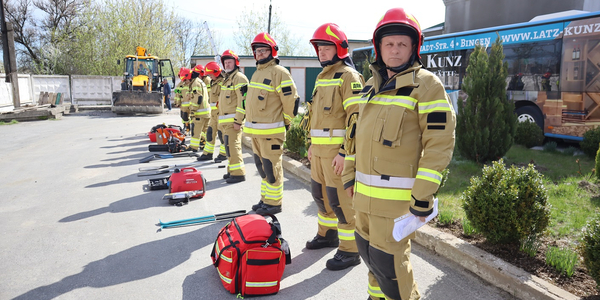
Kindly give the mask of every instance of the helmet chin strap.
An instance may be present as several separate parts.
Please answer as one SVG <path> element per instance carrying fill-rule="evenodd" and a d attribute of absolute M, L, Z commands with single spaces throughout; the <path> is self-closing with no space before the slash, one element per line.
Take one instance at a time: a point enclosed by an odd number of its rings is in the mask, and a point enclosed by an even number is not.
<path fill-rule="evenodd" d="M 268 57 L 261 60 L 257 61 L 257 64 L 264 64 L 268 62 L 273 59 L 272 53 L 271 55 L 270 53 Z"/>
<path fill-rule="evenodd" d="M 320 63 L 322 67 L 324 67 L 335 64 L 336 63 L 341 60 L 339 58 L 337 55 L 334 55 L 332 59 L 327 61 L 321 62 Z"/>

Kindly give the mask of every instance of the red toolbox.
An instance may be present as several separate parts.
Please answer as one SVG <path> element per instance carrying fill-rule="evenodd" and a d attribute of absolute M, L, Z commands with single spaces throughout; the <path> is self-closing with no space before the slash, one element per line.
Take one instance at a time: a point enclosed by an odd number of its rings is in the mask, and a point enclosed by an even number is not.
<path fill-rule="evenodd" d="M 169 193 L 186 192 L 191 191 L 195 191 L 199 192 L 193 198 L 201 198 L 205 195 L 206 187 L 206 180 L 203 175 L 201 171 L 199 171 L 193 167 L 187 167 L 180 169 L 175 169 L 173 174 L 170 177 L 168 185 L 169 185 Z"/>

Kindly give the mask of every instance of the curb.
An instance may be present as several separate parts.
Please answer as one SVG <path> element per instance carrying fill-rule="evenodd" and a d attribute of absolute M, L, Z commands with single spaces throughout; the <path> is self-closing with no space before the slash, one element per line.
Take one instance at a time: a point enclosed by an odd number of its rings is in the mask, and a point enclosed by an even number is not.
<path fill-rule="evenodd" d="M 456 263 L 480 277 L 489 283 L 509 293 L 519 299 L 526 300 L 574 300 L 580 298 L 542 279 L 508 263 L 450 234 L 438 230 L 426 224 L 416 232 L 415 242 Z M 284 155 L 282 161 L 283 168 L 297 176 L 308 184 L 311 180 L 310 170 L 299 162 Z M 252 148 L 250 137 L 244 137 L 242 143 L 247 147 Z"/>

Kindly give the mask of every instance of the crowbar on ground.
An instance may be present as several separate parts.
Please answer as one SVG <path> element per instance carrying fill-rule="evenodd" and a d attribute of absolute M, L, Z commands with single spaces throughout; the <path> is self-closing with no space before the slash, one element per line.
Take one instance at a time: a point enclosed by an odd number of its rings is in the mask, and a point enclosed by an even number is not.
<path fill-rule="evenodd" d="M 173 172 L 176 168 L 169 168 L 165 169 L 160 169 L 153 171 L 142 172 L 138 173 L 137 177 L 148 176 L 152 176 L 156 175 L 165 174 Z M 221 168 L 225 168 L 228 166 L 223 164 L 218 164 L 220 165 L 209 165 L 198 167 L 193 165 L 189 165 L 194 167 L 197 169 L 204 169 Z"/>
<path fill-rule="evenodd" d="M 161 227 L 158 231 L 164 228 L 168 228 L 184 226 L 196 225 L 227 220 L 229 220 L 246 214 L 246 210 L 239 210 L 230 212 L 211 215 L 193 218 L 174 221 L 166 222 L 159 221 L 156 225 Z"/>

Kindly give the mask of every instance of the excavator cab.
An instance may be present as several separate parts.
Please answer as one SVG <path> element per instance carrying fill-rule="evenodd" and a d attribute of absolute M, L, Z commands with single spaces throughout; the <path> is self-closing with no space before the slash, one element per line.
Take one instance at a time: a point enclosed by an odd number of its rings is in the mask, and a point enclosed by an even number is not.
<path fill-rule="evenodd" d="M 162 81 L 165 77 L 173 88 L 175 81 L 175 77 L 170 59 L 160 59 L 147 53 L 146 49 L 142 47 L 136 47 L 136 55 L 127 55 L 125 59 L 125 69 L 123 75 L 123 80 L 121 86 L 121 91 L 113 93 L 113 100 L 112 111 L 118 114 L 153 113 L 163 113 L 163 104 Z"/>

